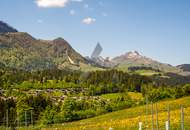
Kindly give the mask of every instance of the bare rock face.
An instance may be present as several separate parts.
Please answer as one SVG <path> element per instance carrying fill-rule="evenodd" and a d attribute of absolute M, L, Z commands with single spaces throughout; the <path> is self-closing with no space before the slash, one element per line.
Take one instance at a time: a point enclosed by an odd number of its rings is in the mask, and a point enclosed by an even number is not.
<path fill-rule="evenodd" d="M 111 62 L 109 59 L 109 57 L 105 58 L 104 58 L 100 55 L 103 50 L 102 45 L 101 47 L 100 43 L 97 43 L 97 44 L 94 50 L 91 55 L 91 57 L 88 57 L 86 58 L 90 63 L 102 68 L 112 68 L 116 66 L 116 64 Z"/>
<path fill-rule="evenodd" d="M 98 43 L 95 48 L 91 56 L 91 59 L 96 58 L 98 58 L 100 55 L 103 49 L 100 44 L 101 43 Z"/>

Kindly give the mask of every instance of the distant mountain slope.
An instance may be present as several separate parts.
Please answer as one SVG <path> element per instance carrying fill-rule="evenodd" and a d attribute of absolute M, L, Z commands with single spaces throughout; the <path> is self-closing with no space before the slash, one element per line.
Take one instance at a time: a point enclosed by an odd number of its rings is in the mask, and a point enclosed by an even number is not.
<path fill-rule="evenodd" d="M 0 22 L 0 33 L 14 32 L 16 32 L 18 31 L 7 24 L 1 21 Z"/>
<path fill-rule="evenodd" d="M 1 68 L 5 67 L 12 68 L 28 70 L 36 70 L 56 68 L 61 69 L 83 70 L 86 71 L 95 70 L 105 68 L 114 68 L 122 70 L 128 70 L 129 67 L 138 67 L 134 69 L 136 69 L 140 66 L 151 67 L 151 70 L 159 70 L 165 72 L 181 73 L 184 67 L 175 67 L 168 64 L 164 64 L 141 55 L 136 51 L 127 53 L 123 55 L 116 57 L 111 60 L 108 58 L 105 59 L 100 56 L 99 55 L 102 49 L 95 51 L 96 57 L 90 58 L 85 58 L 73 49 L 67 41 L 62 38 L 58 38 L 54 40 L 40 40 L 33 37 L 27 33 L 19 32 L 15 29 L 11 27 L 7 24 L 1 21 L 0 22 L 0 66 Z M 190 73 L 183 73 L 184 75 L 188 75 Z M 187 70 L 186 66 L 184 70 Z M 130 68 L 133 69 L 135 68 Z"/>
<path fill-rule="evenodd" d="M 45 69 L 56 68 L 54 67 L 61 69 L 68 67 L 70 68 L 75 67 L 73 68 L 78 69 L 80 68 L 80 64 L 87 64 L 87 62 L 85 58 L 84 58 L 71 47 L 68 42 L 61 38 L 56 39 L 51 41 L 39 40 L 38 40 L 34 38 L 28 34 L 26 33 L 16 32 L 14 33 L 10 33 L 0 34 L 0 62 L 6 66 L 7 67 L 23 69 L 28 70 Z M 72 64 L 71 62 L 72 59 Z"/>
<path fill-rule="evenodd" d="M 190 72 L 190 64 L 181 64 L 183 65 L 178 65 L 177 68 L 179 68 L 183 70 L 183 71 L 187 71 Z"/>
<path fill-rule="evenodd" d="M 167 64 L 161 63 L 150 58 L 140 55 L 140 53 L 136 51 L 130 52 L 129 52 L 123 55 L 113 58 L 112 61 L 113 62 L 119 65 L 116 68 L 127 70 L 128 70 L 129 67 L 134 66 L 141 66 L 150 67 L 154 69 L 166 72 L 180 72 L 180 69 L 177 68 L 171 65 Z"/>

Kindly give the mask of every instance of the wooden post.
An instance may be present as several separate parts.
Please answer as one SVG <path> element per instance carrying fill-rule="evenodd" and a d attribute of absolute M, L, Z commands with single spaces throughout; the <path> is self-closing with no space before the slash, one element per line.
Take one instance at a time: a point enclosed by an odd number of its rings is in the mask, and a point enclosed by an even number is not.
<path fill-rule="evenodd" d="M 159 126 L 158 117 L 158 107 L 156 102 L 156 126 L 157 130 L 159 130 Z"/>
<path fill-rule="evenodd" d="M 33 111 L 31 109 L 30 113 L 31 111 L 31 124 L 33 127 L 34 122 L 33 121 Z"/>
<path fill-rule="evenodd" d="M 139 130 L 142 130 L 142 122 L 139 122 Z"/>
<path fill-rule="evenodd" d="M 7 109 L 6 114 L 6 126 L 8 129 L 9 125 L 9 111 Z"/>
<path fill-rule="evenodd" d="M 146 122 L 146 130 L 148 130 L 147 125 L 148 127 L 148 118 L 147 120 L 148 116 L 148 96 L 146 94 L 146 120 L 145 118 Z"/>
<path fill-rule="evenodd" d="M 181 106 L 181 130 L 184 130 L 184 109 L 182 105 Z"/>
<path fill-rule="evenodd" d="M 154 109 L 153 102 L 151 102 L 151 108 L 152 120 L 152 130 L 154 130 Z"/>
<path fill-rule="evenodd" d="M 170 130 L 170 105 L 168 105 L 168 130 Z"/>
<path fill-rule="evenodd" d="M 165 124 L 166 130 L 169 130 L 169 121 L 166 121 Z"/>
<path fill-rule="evenodd" d="M 20 114 L 18 112 L 17 117 L 17 126 L 19 130 L 20 124 Z"/>
<path fill-rule="evenodd" d="M 27 127 L 27 112 L 25 110 L 25 127 Z"/>

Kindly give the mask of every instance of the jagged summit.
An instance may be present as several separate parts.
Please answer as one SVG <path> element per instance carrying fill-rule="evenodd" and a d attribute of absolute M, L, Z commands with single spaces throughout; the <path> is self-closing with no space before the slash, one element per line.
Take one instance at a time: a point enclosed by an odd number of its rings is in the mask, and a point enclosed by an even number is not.
<path fill-rule="evenodd" d="M 0 33 L 4 33 L 13 32 L 18 32 L 18 31 L 6 23 L 2 21 L 0 21 Z"/>
<path fill-rule="evenodd" d="M 97 43 L 97 44 L 92 54 L 91 55 L 92 60 L 94 58 L 98 58 L 100 55 L 103 49 L 100 44 L 101 43 Z"/>
<path fill-rule="evenodd" d="M 137 51 L 130 51 L 126 53 L 116 57 L 111 60 L 114 62 L 122 62 L 126 60 L 129 60 L 132 59 L 130 60 L 135 59 L 133 60 L 139 59 L 145 57 L 143 56 Z"/>
<path fill-rule="evenodd" d="M 101 47 L 100 43 L 97 43 L 97 44 L 91 56 L 92 57 L 90 57 L 85 58 L 91 63 L 96 65 L 100 67 L 107 68 L 111 68 L 115 66 L 117 65 L 113 63 L 109 60 L 109 58 L 108 57 L 104 59 L 101 55 L 100 55 L 103 50 L 102 45 Z"/>
<path fill-rule="evenodd" d="M 5 67 L 22 69 L 27 70 L 35 70 L 55 68 L 62 69 L 69 68 L 76 69 L 80 69 L 83 67 L 84 69 L 93 67 L 104 68 L 127 68 L 133 66 L 140 66 L 151 67 L 157 70 L 160 70 L 166 72 L 180 72 L 186 70 L 183 66 L 176 67 L 166 64 L 157 61 L 142 55 L 137 51 L 131 51 L 124 54 L 116 57 L 110 60 L 109 58 L 104 58 L 100 55 L 103 49 L 98 42 L 96 46 L 91 56 L 92 57 L 85 58 L 73 49 L 71 45 L 64 39 L 59 37 L 59 38 L 52 40 L 40 40 L 33 37 L 30 34 L 22 32 L 19 32 L 15 29 L 11 27 L 7 24 L 1 21 L 0 22 L 0 61 Z"/>
<path fill-rule="evenodd" d="M 142 57 L 138 51 L 131 51 L 125 54 L 126 58 L 141 58 Z"/>
<path fill-rule="evenodd" d="M 145 56 L 141 55 L 138 51 L 132 51 L 128 52 L 122 55 L 116 57 L 111 60 L 114 63 L 118 64 L 118 68 L 127 69 L 129 67 L 133 66 L 137 66 L 150 67 L 154 69 L 160 70 L 166 72 L 179 72 L 181 71 L 177 68 L 168 64 L 162 63 Z"/>

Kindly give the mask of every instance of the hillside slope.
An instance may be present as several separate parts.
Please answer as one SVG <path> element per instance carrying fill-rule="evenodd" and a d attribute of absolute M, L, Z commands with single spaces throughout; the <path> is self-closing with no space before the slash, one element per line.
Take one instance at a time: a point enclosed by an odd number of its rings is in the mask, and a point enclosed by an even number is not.
<path fill-rule="evenodd" d="M 46 128 L 46 130 L 58 129 L 65 130 L 89 130 L 87 129 L 96 130 L 107 130 L 111 127 L 114 129 L 120 130 L 124 130 L 128 129 L 132 130 L 133 129 L 138 129 L 138 122 L 142 122 L 143 124 L 143 128 L 145 128 L 146 118 L 148 123 L 147 127 L 150 129 L 152 125 L 151 119 L 152 121 L 151 110 L 151 105 L 148 106 L 148 116 L 146 116 L 146 105 L 115 112 L 114 112 L 100 116 L 93 118 L 88 119 L 70 123 L 67 123 L 63 125 L 56 125 L 51 128 Z M 181 106 L 182 104 L 185 109 L 184 111 L 185 115 L 185 127 L 186 129 L 190 129 L 190 124 L 187 122 L 190 122 L 190 116 L 187 114 L 190 113 L 190 97 L 185 97 L 180 99 L 174 100 L 162 101 L 158 103 L 158 121 L 160 130 L 165 128 L 164 124 L 168 117 L 167 115 L 167 111 L 168 105 L 170 105 L 171 113 L 170 111 L 171 123 L 171 128 L 179 128 L 180 126 L 180 104 Z M 154 122 L 156 122 L 156 115 L 154 115 Z M 154 106 L 154 113 L 156 112 L 155 109 L 155 103 Z M 155 127 L 156 129 L 156 124 Z"/>
<path fill-rule="evenodd" d="M 80 68 L 80 64 L 87 64 L 87 60 L 84 58 L 71 47 L 68 42 L 61 38 L 56 39 L 51 41 L 39 40 L 36 39 L 29 35 L 30 34 L 19 32 L 15 32 L 13 33 L 8 33 L 0 34 L 0 62 L 6 66 L 7 67 L 20 69 L 29 70 L 34 70 L 47 69 L 56 68 L 63 69 L 67 67 L 69 67 L 69 69 L 78 69 Z"/>
<path fill-rule="evenodd" d="M 180 69 L 168 64 L 162 63 L 152 59 L 145 56 L 140 55 L 140 53 L 136 51 L 132 51 L 130 52 L 129 52 L 120 56 L 118 56 L 112 59 L 112 62 L 116 63 L 117 64 L 118 64 L 116 68 L 121 70 L 125 70 L 127 71 L 129 67 L 135 67 L 133 66 L 138 67 L 136 66 L 150 67 L 154 69 L 155 69 L 165 72 L 172 72 L 179 73 L 181 70 Z"/>
<path fill-rule="evenodd" d="M 14 32 L 18 32 L 18 31 L 7 24 L 2 21 L 0 21 L 0 33 Z"/>
<path fill-rule="evenodd" d="M 178 65 L 177 68 L 184 70 L 182 71 L 186 71 L 190 72 L 190 64 L 181 64 L 183 65 Z"/>

